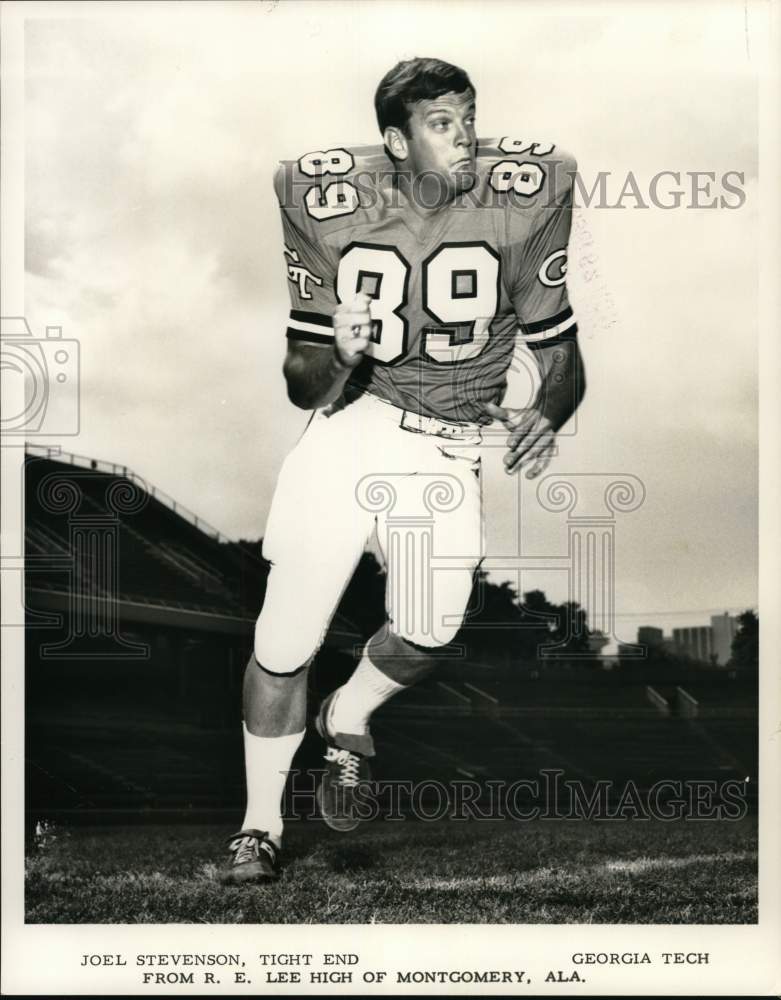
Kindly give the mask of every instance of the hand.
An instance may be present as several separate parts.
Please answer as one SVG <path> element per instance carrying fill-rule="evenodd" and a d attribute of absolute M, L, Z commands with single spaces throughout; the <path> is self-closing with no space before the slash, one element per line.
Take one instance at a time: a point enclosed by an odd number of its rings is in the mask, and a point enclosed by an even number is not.
<path fill-rule="evenodd" d="M 526 466 L 526 479 L 532 479 L 540 475 L 547 467 L 553 455 L 556 433 L 550 421 L 534 409 L 523 409 L 505 408 L 493 403 L 487 403 L 484 410 L 492 417 L 501 421 L 510 432 L 507 442 L 508 450 L 503 459 L 506 473 L 513 474 Z"/>
<path fill-rule="evenodd" d="M 334 345 L 337 357 L 342 366 L 352 368 L 359 364 L 370 343 L 371 319 L 369 308 L 371 300 L 366 293 L 358 292 L 351 301 L 338 305 L 333 317 L 334 335 Z"/>

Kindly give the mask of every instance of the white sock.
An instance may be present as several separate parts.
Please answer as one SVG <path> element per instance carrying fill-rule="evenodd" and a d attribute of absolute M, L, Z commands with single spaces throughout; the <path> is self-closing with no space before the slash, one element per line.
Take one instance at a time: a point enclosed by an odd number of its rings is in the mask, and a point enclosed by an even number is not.
<path fill-rule="evenodd" d="M 283 825 L 281 813 L 281 802 L 287 778 L 294 756 L 303 739 L 305 731 L 279 737 L 261 737 L 250 733 L 244 722 L 243 726 L 247 797 L 247 807 L 242 829 L 255 829 L 267 832 L 270 839 L 280 848 Z"/>
<path fill-rule="evenodd" d="M 363 655 L 351 678 L 338 691 L 333 701 L 328 720 L 328 727 L 333 734 L 339 732 L 358 734 L 367 732 L 370 715 L 380 706 L 405 687 L 381 672 L 370 660 L 365 649 Z"/>

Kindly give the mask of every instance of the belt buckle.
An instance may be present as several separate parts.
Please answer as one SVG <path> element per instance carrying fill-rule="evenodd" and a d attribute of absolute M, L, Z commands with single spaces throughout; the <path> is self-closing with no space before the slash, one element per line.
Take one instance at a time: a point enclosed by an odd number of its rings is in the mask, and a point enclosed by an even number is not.
<path fill-rule="evenodd" d="M 404 409 L 402 412 L 400 427 L 405 430 L 412 433 L 428 433 L 423 424 L 423 422 L 430 423 L 430 418 L 424 417 L 422 414 Z"/>
<path fill-rule="evenodd" d="M 408 432 L 425 434 L 446 439 L 465 440 L 476 434 L 475 430 L 450 423 L 443 420 L 404 409 L 402 415 L 400 427 Z"/>

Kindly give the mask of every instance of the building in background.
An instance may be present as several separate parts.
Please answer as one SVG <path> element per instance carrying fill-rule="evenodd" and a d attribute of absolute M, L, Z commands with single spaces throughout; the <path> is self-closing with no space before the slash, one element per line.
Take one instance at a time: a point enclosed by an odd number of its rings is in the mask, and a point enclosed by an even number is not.
<path fill-rule="evenodd" d="M 718 665 L 726 665 L 731 657 L 732 642 L 738 630 L 738 618 L 725 612 L 723 614 L 711 616 L 712 646 Z"/>
<path fill-rule="evenodd" d="M 662 629 L 650 626 L 639 626 L 637 634 L 637 644 L 654 648 L 661 648 L 664 643 L 664 635 Z"/>
<path fill-rule="evenodd" d="M 711 625 L 682 627 L 673 629 L 672 636 L 665 636 L 662 629 L 652 626 L 639 626 L 637 633 L 637 643 L 645 647 L 650 651 L 657 650 L 685 657 L 707 664 L 724 666 L 730 661 L 732 642 L 739 628 L 738 618 L 726 612 L 711 617 Z"/>
<path fill-rule="evenodd" d="M 693 626 L 673 629 L 673 641 L 677 652 L 690 658 L 705 663 L 712 663 L 713 643 L 713 634 L 710 626 Z"/>

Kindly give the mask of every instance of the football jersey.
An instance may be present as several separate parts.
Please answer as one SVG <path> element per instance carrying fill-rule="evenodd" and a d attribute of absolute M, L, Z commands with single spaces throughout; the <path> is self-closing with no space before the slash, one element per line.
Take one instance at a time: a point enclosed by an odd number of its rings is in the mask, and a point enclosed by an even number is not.
<path fill-rule="evenodd" d="M 291 306 L 287 338 L 314 344 L 333 342 L 332 317 L 337 305 L 362 291 L 370 295 L 371 341 L 366 355 L 350 376 L 350 385 L 400 407 L 451 422 L 489 422 L 483 406 L 501 398 L 519 336 L 531 349 L 574 337 L 577 329 L 566 291 L 566 260 L 571 221 L 574 158 L 552 145 L 507 138 L 478 141 L 474 185 L 439 211 L 423 217 L 413 210 L 395 183 L 393 163 L 382 146 L 339 148 L 308 153 L 297 161 L 283 161 L 273 178 L 281 209 Z"/>

